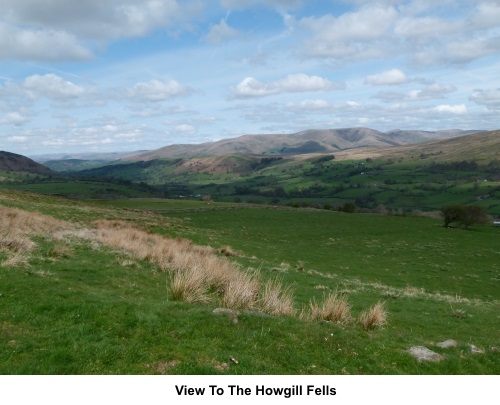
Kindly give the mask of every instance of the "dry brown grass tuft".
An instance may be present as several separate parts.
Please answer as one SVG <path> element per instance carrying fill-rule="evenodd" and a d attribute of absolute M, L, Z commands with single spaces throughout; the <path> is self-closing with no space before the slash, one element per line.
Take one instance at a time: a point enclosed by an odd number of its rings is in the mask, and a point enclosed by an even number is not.
<path fill-rule="evenodd" d="M 240 271 L 239 274 L 235 275 L 227 280 L 227 281 L 222 287 L 222 292 L 220 300 L 220 304 L 226 308 L 235 309 L 251 309 L 256 307 L 260 284 L 257 275 L 245 273 Z"/>
<path fill-rule="evenodd" d="M 230 246 L 225 246 L 221 248 L 220 247 L 219 252 L 220 254 L 227 257 L 239 257 L 240 255 L 240 253 L 236 251 Z"/>
<path fill-rule="evenodd" d="M 285 287 L 279 279 L 271 279 L 263 284 L 261 288 L 259 304 L 261 309 L 265 312 L 274 315 L 287 315 L 292 316 L 296 314 L 296 310 L 294 304 L 293 292 L 289 286 Z"/>
<path fill-rule="evenodd" d="M 358 320 L 360 324 L 365 330 L 369 330 L 374 329 L 378 327 L 383 327 L 387 322 L 387 312 L 385 308 L 385 304 L 383 302 L 379 302 L 367 310 L 363 311 L 359 316 Z"/>
<path fill-rule="evenodd" d="M 31 235 L 38 234 L 42 235 L 54 233 L 54 231 L 66 229 L 68 228 L 69 224 L 63 221 L 60 221 L 52 217 L 44 215 L 34 212 L 30 212 L 14 208 L 0 206 L 0 230 L 4 233 L 10 230 L 15 230 L 16 233 L 24 235 Z"/>
<path fill-rule="evenodd" d="M 139 259 L 150 261 L 163 270 L 171 272 L 170 279 L 170 296 L 175 300 L 203 303 L 209 302 L 213 296 L 217 298 L 220 304 L 227 308 L 238 309 L 251 309 L 260 308 L 266 312 L 277 315 L 291 315 L 295 314 L 291 290 L 283 287 L 280 281 L 274 280 L 261 285 L 257 274 L 246 273 L 240 270 L 238 265 L 221 256 L 212 247 L 196 245 L 185 239 L 176 239 L 150 234 L 144 231 L 111 222 L 100 221 L 95 223 L 99 240 L 106 245 L 127 251 Z M 231 252 L 230 247 L 225 247 L 226 251 Z"/>
<path fill-rule="evenodd" d="M 192 269 L 185 269 L 173 271 L 170 276 L 170 290 L 171 298 L 174 300 L 184 301 L 190 303 L 207 303 L 211 300 L 208 294 L 206 275 L 202 270 L 190 268 Z"/>
<path fill-rule="evenodd" d="M 175 239 L 152 234 L 111 221 L 102 220 L 94 223 L 97 228 L 97 237 L 105 245 L 127 251 L 138 259 L 149 261 L 165 271 L 170 271 L 170 296 L 175 300 L 204 303 L 210 301 L 211 295 L 215 295 L 227 308 L 253 308 L 257 299 L 257 293 L 259 289 L 257 278 L 242 272 L 236 264 L 221 256 L 211 247 L 195 245 L 191 241 L 180 238 Z"/>
<path fill-rule="evenodd" d="M 337 323 L 347 323 L 351 321 L 351 308 L 348 302 L 347 296 L 339 294 L 336 292 L 330 292 L 321 303 L 317 303 L 316 300 L 311 300 L 309 304 L 309 313 L 305 312 L 302 316 L 310 320 L 320 320 L 329 321 Z"/>
<path fill-rule="evenodd" d="M 10 267 L 23 265 L 27 265 L 31 252 L 38 246 L 31 238 L 38 235 L 43 236 L 50 236 L 54 232 L 69 228 L 69 224 L 38 213 L 25 211 L 20 209 L 0 206 L 0 249 L 7 252 L 8 257 L 2 264 Z"/>

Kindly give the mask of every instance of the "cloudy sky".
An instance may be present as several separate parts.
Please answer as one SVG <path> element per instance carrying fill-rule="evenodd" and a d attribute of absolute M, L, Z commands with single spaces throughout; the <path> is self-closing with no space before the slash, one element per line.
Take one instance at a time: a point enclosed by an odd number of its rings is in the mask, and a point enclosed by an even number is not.
<path fill-rule="evenodd" d="M 175 143 L 197 143 L 248 134 L 271 133 L 290 133 L 313 128 L 369 127 L 383 131 L 393 129 L 500 129 L 500 0 L 475 1 L 469 0 L 204 0 L 0 0 L 0 149 L 27 155 L 83 151 L 126 151 L 156 148 Z"/>

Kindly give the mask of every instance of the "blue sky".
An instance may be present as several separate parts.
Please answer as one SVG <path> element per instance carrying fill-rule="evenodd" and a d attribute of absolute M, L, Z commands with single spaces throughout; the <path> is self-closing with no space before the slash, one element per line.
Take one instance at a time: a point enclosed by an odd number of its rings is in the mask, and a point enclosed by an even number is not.
<path fill-rule="evenodd" d="M 3 0 L 0 25 L 0 149 L 28 155 L 49 153 L 153 149 L 176 143 L 198 143 L 249 134 L 288 133 L 314 128 L 368 127 L 383 131 L 394 129 L 499 129 L 500 122 L 500 1 L 419 0 L 345 1 L 320 0 L 60 0 Z"/>

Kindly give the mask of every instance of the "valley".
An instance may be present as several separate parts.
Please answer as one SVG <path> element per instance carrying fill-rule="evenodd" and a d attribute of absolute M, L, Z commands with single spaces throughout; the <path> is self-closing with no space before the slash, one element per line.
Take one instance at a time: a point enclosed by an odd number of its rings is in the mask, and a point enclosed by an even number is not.
<path fill-rule="evenodd" d="M 0 374 L 209 374 L 213 375 L 450 374 L 499 374 L 500 366 L 497 325 L 500 302 L 499 229 L 492 221 L 500 216 L 500 131 L 490 131 L 416 144 L 355 148 L 325 153 L 289 146 L 293 153 L 203 155 L 120 160 L 116 161 L 75 159 L 47 162 L 42 166 L 25 157 L 5 152 L 0 174 Z M 486 221 L 444 224 L 441 209 L 446 206 L 475 207 L 490 215 Z M 417 361 L 411 353 L 416 346 L 432 350 L 440 361 Z M 442 342 L 454 340 L 452 347 L 443 347 Z"/>

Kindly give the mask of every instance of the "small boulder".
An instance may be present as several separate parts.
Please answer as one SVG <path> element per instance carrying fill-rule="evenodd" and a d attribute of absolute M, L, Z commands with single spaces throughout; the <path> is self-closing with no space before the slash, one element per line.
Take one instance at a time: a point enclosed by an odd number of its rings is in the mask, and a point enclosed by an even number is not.
<path fill-rule="evenodd" d="M 474 354 L 483 354 L 484 352 L 484 350 L 480 349 L 474 345 L 473 344 L 469 344 L 468 346 L 471 353 Z"/>
<path fill-rule="evenodd" d="M 457 346 L 457 342 L 455 340 L 451 339 L 447 339 L 447 340 L 440 342 L 436 344 L 436 347 L 443 348 L 450 348 L 455 347 Z"/>
<path fill-rule="evenodd" d="M 414 346 L 408 349 L 408 353 L 414 357 L 419 361 L 427 361 L 438 362 L 444 359 L 444 356 L 441 355 L 423 346 Z"/>

